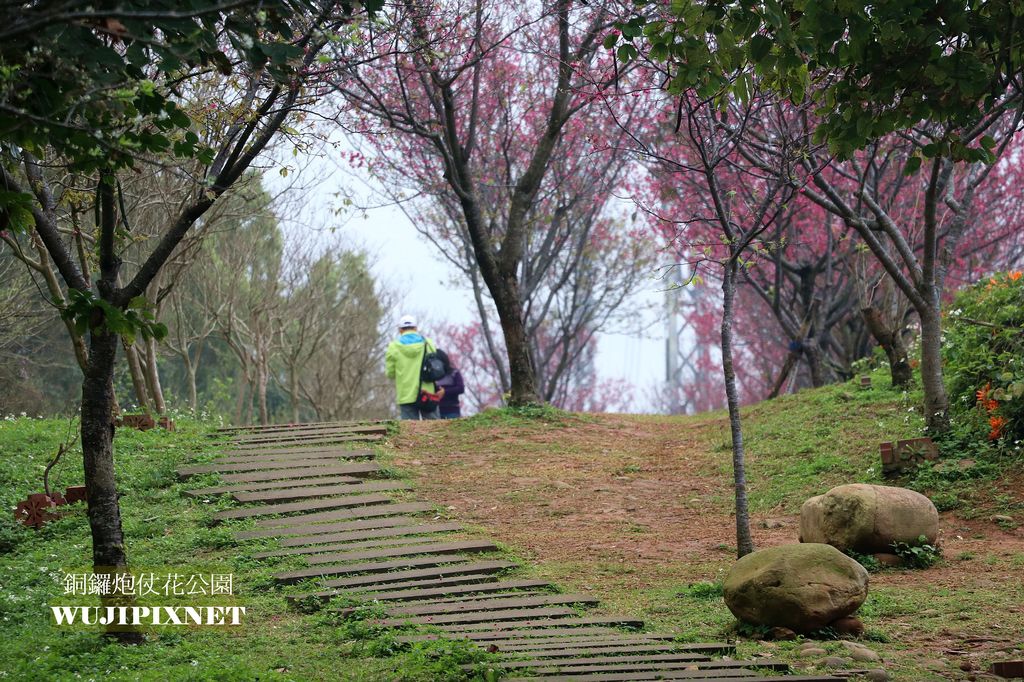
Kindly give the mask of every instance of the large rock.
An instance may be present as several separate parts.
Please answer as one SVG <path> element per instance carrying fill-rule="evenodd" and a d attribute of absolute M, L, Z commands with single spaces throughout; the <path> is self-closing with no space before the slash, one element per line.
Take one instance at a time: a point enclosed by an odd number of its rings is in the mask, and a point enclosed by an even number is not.
<path fill-rule="evenodd" d="M 801 508 L 800 536 L 801 542 L 829 544 L 843 551 L 850 550 L 861 553 L 891 552 L 893 542 L 915 543 L 924 534 L 932 544 L 938 539 L 938 513 L 931 501 L 923 495 L 904 488 L 863 484 L 850 484 L 836 487 L 824 494 L 807 500 Z"/>
<path fill-rule="evenodd" d="M 751 553 L 734 564 L 724 583 L 725 604 L 736 617 L 748 623 L 770 627 L 785 627 L 800 633 L 810 633 L 856 611 L 868 596 L 868 573 L 860 564 L 829 545 L 805 543 L 775 547 Z"/>

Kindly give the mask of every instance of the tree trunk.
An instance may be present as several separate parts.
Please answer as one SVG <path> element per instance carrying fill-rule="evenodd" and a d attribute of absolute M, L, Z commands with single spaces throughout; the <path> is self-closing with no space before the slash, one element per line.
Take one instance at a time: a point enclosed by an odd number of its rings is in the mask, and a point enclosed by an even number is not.
<path fill-rule="evenodd" d="M 826 382 L 823 363 L 823 354 L 818 339 L 812 336 L 806 339 L 803 349 L 803 354 L 810 373 L 812 387 L 818 388 L 824 386 Z"/>
<path fill-rule="evenodd" d="M 536 378 L 530 355 L 522 314 L 522 306 L 519 298 L 518 287 L 514 279 L 505 277 L 502 281 L 501 291 L 494 297 L 506 344 L 506 349 L 509 361 L 509 371 L 511 387 L 511 394 L 508 402 L 510 406 L 518 407 L 541 403 L 536 387 Z"/>
<path fill-rule="evenodd" d="M 745 458 L 742 433 L 740 411 L 732 353 L 732 326 L 734 314 L 735 285 L 737 273 L 737 264 L 734 258 L 726 263 L 723 281 L 723 315 L 721 327 L 722 347 L 722 364 L 726 393 L 732 442 L 736 516 L 737 557 L 740 558 L 754 551 L 750 528 L 745 475 Z"/>
<path fill-rule="evenodd" d="M 122 344 L 125 354 L 138 406 L 147 413 L 151 413 L 151 407 L 148 397 L 145 378 L 136 349 L 133 345 L 122 339 Z"/>
<path fill-rule="evenodd" d="M 890 370 L 892 386 L 896 388 L 908 388 L 912 379 L 912 369 L 910 365 L 907 351 L 898 325 L 891 327 L 886 324 L 880 311 L 872 305 L 861 309 L 861 313 L 869 332 L 886 354 Z"/>
<path fill-rule="evenodd" d="M 269 424 L 269 416 L 267 404 L 268 371 L 266 354 L 261 351 L 257 361 L 257 393 L 260 424 L 265 425 Z"/>
<path fill-rule="evenodd" d="M 162 387 L 160 381 L 158 369 L 158 360 L 156 350 L 156 340 L 151 338 L 144 341 L 146 348 L 146 378 L 155 411 L 161 415 L 165 414 L 166 407 L 162 393 Z"/>
<path fill-rule="evenodd" d="M 921 374 L 924 397 L 924 408 L 927 433 L 931 435 L 944 433 L 949 430 L 949 405 L 943 377 L 941 353 L 941 319 L 937 294 L 933 294 L 930 298 L 934 305 L 931 310 L 919 310 L 921 329 Z"/>
<path fill-rule="evenodd" d="M 300 423 L 299 396 L 299 392 L 297 376 L 297 370 L 293 367 L 289 374 L 289 391 L 291 399 L 292 415 L 292 423 Z"/>
<path fill-rule="evenodd" d="M 183 355 L 189 394 L 189 403 L 193 416 L 198 415 L 197 378 L 197 365 L 192 360 L 187 348 Z"/>
<path fill-rule="evenodd" d="M 127 569 L 127 560 L 115 479 L 113 440 L 114 429 L 112 417 L 115 402 L 113 386 L 113 377 L 118 335 L 102 331 L 94 331 L 90 334 L 89 363 L 83 379 L 81 410 L 81 438 L 89 521 L 92 538 L 94 573 L 112 576 Z M 126 643 L 142 642 L 142 635 L 138 632 L 111 632 L 107 633 Z M 124 598 L 115 598 L 108 595 L 100 597 L 104 606 L 124 605 Z"/>

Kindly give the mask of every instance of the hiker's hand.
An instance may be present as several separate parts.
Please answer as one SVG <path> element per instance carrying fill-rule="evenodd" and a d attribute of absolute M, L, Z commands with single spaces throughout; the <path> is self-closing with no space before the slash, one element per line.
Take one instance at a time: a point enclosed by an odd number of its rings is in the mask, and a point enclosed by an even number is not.
<path fill-rule="evenodd" d="M 445 393 L 445 388 L 441 387 L 437 389 L 437 395 L 442 399 Z"/>

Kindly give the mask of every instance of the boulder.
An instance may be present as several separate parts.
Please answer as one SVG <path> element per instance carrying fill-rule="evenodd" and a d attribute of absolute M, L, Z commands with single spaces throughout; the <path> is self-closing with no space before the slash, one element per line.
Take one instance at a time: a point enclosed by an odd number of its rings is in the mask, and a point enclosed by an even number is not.
<path fill-rule="evenodd" d="M 860 564 L 829 545 L 806 543 L 775 547 L 748 554 L 733 565 L 724 583 L 723 592 L 726 605 L 737 618 L 748 623 L 770 627 L 785 627 L 799 633 L 813 632 L 856 611 L 867 597 L 868 573 Z"/>
<path fill-rule="evenodd" d="M 836 487 L 824 494 L 808 499 L 801 508 L 800 531 L 800 542 L 829 544 L 843 551 L 851 550 L 863 554 L 892 551 L 892 542 L 916 543 L 922 534 L 934 545 L 938 536 L 938 513 L 931 501 L 922 494 L 904 488 L 863 484 L 850 484 Z"/>

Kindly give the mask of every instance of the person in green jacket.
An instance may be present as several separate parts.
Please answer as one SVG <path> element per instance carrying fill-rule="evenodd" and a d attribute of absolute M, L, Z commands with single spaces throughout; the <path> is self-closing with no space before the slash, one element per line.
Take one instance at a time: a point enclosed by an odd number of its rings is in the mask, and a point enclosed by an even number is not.
<path fill-rule="evenodd" d="M 436 348 L 432 341 L 418 333 L 416 319 L 408 314 L 400 318 L 398 338 L 390 342 L 386 350 L 385 361 L 386 376 L 395 382 L 397 400 L 401 419 L 438 419 L 437 402 L 431 402 L 428 407 L 421 407 L 419 402 L 420 390 L 435 393 L 435 383 L 421 381 L 421 370 L 425 352 L 434 352 Z"/>

